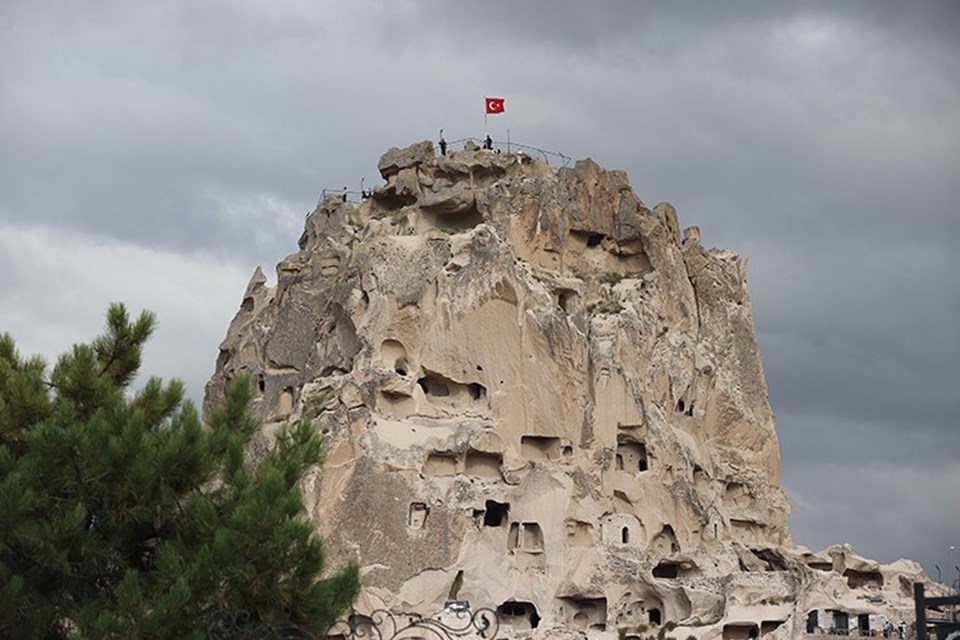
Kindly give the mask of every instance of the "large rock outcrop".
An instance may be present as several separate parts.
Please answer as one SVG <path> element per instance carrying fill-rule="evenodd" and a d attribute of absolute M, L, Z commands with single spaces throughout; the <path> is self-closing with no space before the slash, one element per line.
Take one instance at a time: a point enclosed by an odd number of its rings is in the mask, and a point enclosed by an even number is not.
<path fill-rule="evenodd" d="M 310 510 L 335 562 L 357 557 L 363 568 L 364 592 L 356 607 L 361 614 L 379 607 L 429 616 L 454 599 L 499 609 L 502 636 L 640 638 L 675 624 L 678 638 L 798 637 L 812 626 L 878 627 L 909 616 L 911 581 L 925 578 L 914 562 L 880 566 L 838 546 L 817 555 L 793 544 L 787 525 L 788 503 L 780 485 L 778 445 L 745 284 L 745 260 L 730 251 L 703 248 L 696 227 L 680 232 L 675 209 L 665 202 L 649 209 L 632 190 L 624 172 L 604 170 L 590 159 L 556 170 L 528 156 L 468 148 L 439 158 L 428 141 L 385 153 L 378 165 L 385 182 L 359 205 L 328 197 L 308 216 L 298 252 L 279 263 L 275 288 L 256 270 L 223 344 L 206 402 L 221 398 L 225 383 L 240 370 L 253 373 L 258 389 L 256 409 L 268 426 L 303 417 L 326 435 L 326 461 L 306 485 Z"/>

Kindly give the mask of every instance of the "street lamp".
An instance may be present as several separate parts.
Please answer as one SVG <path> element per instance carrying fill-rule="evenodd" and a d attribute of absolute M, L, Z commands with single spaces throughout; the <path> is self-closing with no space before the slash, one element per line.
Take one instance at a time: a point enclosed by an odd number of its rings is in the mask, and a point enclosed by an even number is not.
<path fill-rule="evenodd" d="M 950 559 L 951 553 L 957 548 L 953 545 L 949 545 L 947 551 L 947 561 L 945 567 L 947 568 L 948 574 L 949 574 Z M 948 576 L 948 582 L 949 580 L 949 575 Z"/>

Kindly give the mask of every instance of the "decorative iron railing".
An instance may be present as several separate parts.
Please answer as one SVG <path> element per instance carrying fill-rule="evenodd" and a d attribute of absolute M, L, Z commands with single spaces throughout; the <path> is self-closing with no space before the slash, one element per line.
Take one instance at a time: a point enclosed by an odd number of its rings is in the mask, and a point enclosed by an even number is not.
<path fill-rule="evenodd" d="M 221 612 L 213 618 L 207 630 L 209 640 L 468 640 L 477 639 L 494 640 L 499 629 L 499 620 L 495 611 L 484 607 L 472 612 L 466 602 L 450 602 L 443 613 L 433 618 L 424 618 L 418 615 L 395 614 L 385 610 L 376 610 L 368 616 L 353 615 L 346 619 L 338 621 L 325 630 L 320 630 L 295 624 L 288 620 L 277 620 L 265 621 L 254 620 L 248 612 Z"/>

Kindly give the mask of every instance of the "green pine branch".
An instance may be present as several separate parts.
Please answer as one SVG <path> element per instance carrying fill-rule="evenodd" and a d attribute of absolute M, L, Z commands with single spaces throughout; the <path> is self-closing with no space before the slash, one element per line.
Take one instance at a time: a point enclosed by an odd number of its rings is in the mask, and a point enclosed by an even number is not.
<path fill-rule="evenodd" d="M 185 395 L 182 383 L 151 378 L 136 393 L 126 393 L 139 371 L 143 347 L 157 325 L 153 313 L 143 312 L 133 321 L 122 304 L 109 307 L 105 333 L 88 344 L 76 345 L 60 357 L 47 378 L 45 363 L 40 358 L 22 359 L 10 335 L 0 335 L 0 638 L 205 638 L 208 618 L 219 610 L 248 611 L 256 621 L 283 618 L 325 627 L 350 605 L 359 588 L 358 568 L 353 564 L 325 578 L 323 545 L 304 513 L 299 483 L 305 472 L 321 460 L 322 440 L 307 422 L 292 424 L 280 431 L 272 451 L 255 463 L 244 453 L 259 427 L 249 411 L 252 381 L 241 377 L 228 387 L 224 405 L 212 411 L 205 425 Z"/>

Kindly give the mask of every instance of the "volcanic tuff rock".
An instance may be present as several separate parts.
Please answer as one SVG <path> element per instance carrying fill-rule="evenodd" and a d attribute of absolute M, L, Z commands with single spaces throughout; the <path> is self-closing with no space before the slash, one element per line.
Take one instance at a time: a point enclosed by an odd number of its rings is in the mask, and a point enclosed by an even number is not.
<path fill-rule="evenodd" d="M 780 485 L 778 445 L 745 285 L 745 260 L 730 251 L 702 248 L 696 227 L 680 232 L 675 209 L 665 202 L 649 209 L 632 190 L 624 172 L 605 170 L 589 159 L 559 170 L 525 155 L 468 148 L 438 158 L 430 141 L 386 152 L 378 164 L 385 182 L 359 205 L 329 196 L 308 216 L 298 252 L 280 262 L 274 288 L 257 269 L 223 343 L 206 402 L 221 398 L 226 381 L 242 370 L 253 373 L 257 387 L 256 410 L 266 423 L 263 447 L 277 423 L 303 417 L 326 435 L 327 460 L 305 485 L 310 513 L 336 562 L 359 558 L 365 587 L 356 609 L 365 614 L 378 607 L 431 616 L 452 599 L 497 608 L 503 623 L 500 636 L 638 638 L 674 624 L 676 638 L 798 637 L 813 619 L 818 627 L 871 625 L 909 618 L 911 581 L 925 578 L 915 562 L 881 566 L 839 545 L 816 555 L 792 543 L 787 524 L 789 505 Z"/>

